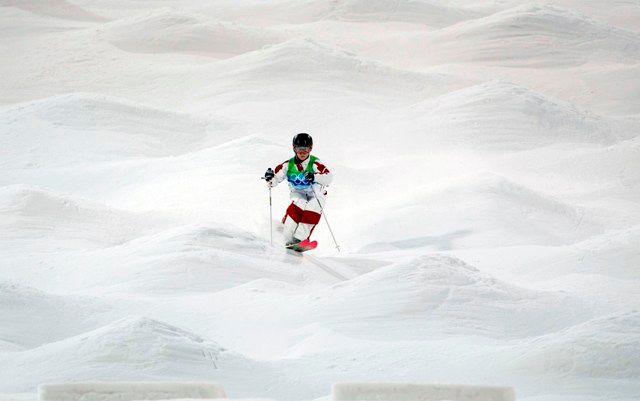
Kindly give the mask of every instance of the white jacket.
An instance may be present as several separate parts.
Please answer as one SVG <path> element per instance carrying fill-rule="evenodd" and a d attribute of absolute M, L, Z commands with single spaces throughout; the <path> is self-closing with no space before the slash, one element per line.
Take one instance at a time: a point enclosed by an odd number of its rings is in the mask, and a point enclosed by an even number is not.
<path fill-rule="evenodd" d="M 300 163 L 295 163 L 296 158 L 294 158 L 295 168 L 300 175 L 307 171 L 313 171 L 314 175 L 314 183 L 313 188 L 319 196 L 319 191 L 324 194 L 323 188 L 329 186 L 332 180 L 333 176 L 329 169 L 314 156 L 310 155 L 309 157 Z M 274 170 L 275 176 L 269 183 L 270 187 L 274 187 L 284 180 L 288 180 L 290 189 L 292 193 L 297 193 L 312 194 L 311 185 L 305 185 L 305 182 L 299 183 L 302 185 L 296 185 L 295 177 L 288 177 L 289 164 L 291 159 L 289 159 L 276 166 Z M 315 159 L 313 165 L 309 168 L 309 164 L 313 157 Z"/>

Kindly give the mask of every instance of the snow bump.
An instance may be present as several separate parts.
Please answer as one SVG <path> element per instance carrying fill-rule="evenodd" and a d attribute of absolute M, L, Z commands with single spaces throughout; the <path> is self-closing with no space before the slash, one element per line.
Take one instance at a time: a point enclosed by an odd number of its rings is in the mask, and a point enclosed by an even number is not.
<path fill-rule="evenodd" d="M 0 229 L 5 238 L 15 241 L 14 246 L 19 242 L 28 243 L 31 235 L 38 239 L 32 242 L 34 249 L 71 249 L 77 247 L 88 249 L 117 245 L 147 233 L 150 226 L 155 226 L 158 221 L 148 216 L 119 210 L 79 197 L 47 189 L 22 185 L 15 185 L 0 188 Z"/>
<path fill-rule="evenodd" d="M 208 121 L 189 115 L 159 109 L 108 96 L 84 93 L 72 93 L 0 108 L 0 154 L 3 164 L 13 168 L 17 166 L 32 167 L 49 167 L 83 162 L 111 160 L 120 158 L 155 157 L 175 155 L 196 149 L 197 144 L 206 137 Z"/>
<path fill-rule="evenodd" d="M 468 146 L 475 149 L 520 150 L 565 143 L 576 143 L 610 145 L 621 139 L 632 137 L 636 131 L 627 124 L 613 118 L 603 117 L 580 109 L 569 103 L 542 94 L 522 86 L 508 82 L 496 80 L 458 90 L 423 102 L 408 109 L 404 119 L 420 126 L 428 139 L 460 146 Z M 419 133 L 406 128 L 407 135 L 419 135 Z"/>
<path fill-rule="evenodd" d="M 590 61 L 608 61 L 634 64 L 640 60 L 640 35 L 595 21 L 583 15 L 564 9 L 547 5 L 523 5 L 482 18 L 467 21 L 445 28 L 426 40 L 429 51 L 429 57 L 434 60 L 489 63 L 513 66 L 545 67 L 574 66 Z"/>
<path fill-rule="evenodd" d="M 115 315 L 112 307 L 101 301 L 87 297 L 65 296 L 55 295 L 14 283 L 4 281 L 0 281 L 0 339 L 0 350 L 2 346 L 2 341 L 7 342 L 15 348 L 32 348 L 46 343 L 58 341 L 98 327 L 108 322 L 110 317 Z M 33 322 L 38 322 L 40 329 L 33 330 Z"/>
<path fill-rule="evenodd" d="M 522 348 L 522 355 L 516 359 L 516 368 L 530 375 L 542 374 L 569 375 L 579 377 L 593 377 L 606 378 L 618 380 L 622 378 L 639 380 L 640 373 L 640 310 L 630 310 L 605 315 L 565 329 L 559 332 L 539 337 Z"/>
<path fill-rule="evenodd" d="M 203 379 L 206 373 L 210 379 L 211 374 L 227 366 L 225 361 L 229 362 L 233 369 L 237 366 L 249 367 L 249 361 L 238 355 L 229 352 L 214 341 L 208 340 L 174 326 L 152 319 L 136 316 L 121 319 L 100 328 L 15 354 L 0 357 L 3 368 L 0 372 L 0 381 L 7 384 L 6 388 L 12 391 L 25 391 L 41 383 L 60 383 L 72 376 L 75 381 L 116 380 L 161 380 L 170 377 Z"/>
<path fill-rule="evenodd" d="M 413 23 L 440 28 L 466 20 L 479 17 L 481 14 L 467 9 L 448 6 L 436 1 L 412 0 L 343 0 L 335 3 L 335 9 L 330 15 L 335 18 L 346 20 L 359 21 L 392 21 Z"/>
<path fill-rule="evenodd" d="M 170 8 L 164 8 L 146 14 L 119 20 L 106 24 L 102 27 L 105 39 L 117 47 L 123 50 L 136 53 L 186 53 L 224 58 L 259 49 L 264 46 L 276 43 L 282 40 L 278 36 L 263 29 L 244 26 L 230 22 L 217 21 L 202 15 L 184 13 Z"/>
<path fill-rule="evenodd" d="M 588 308 L 576 300 L 560 293 L 534 291 L 508 284 L 480 271 L 457 258 L 436 254 L 428 254 L 386 266 L 335 286 L 325 291 L 320 291 L 314 302 L 310 303 L 310 315 L 321 316 L 349 333 L 351 328 L 357 328 L 361 333 L 363 326 L 369 327 L 370 336 L 377 332 L 384 336 L 393 331 L 395 336 L 408 339 L 438 338 L 443 335 L 478 335 L 496 338 L 519 338 L 561 329 L 573 323 L 584 321 L 592 316 Z M 390 327 L 402 327 L 397 333 Z"/>

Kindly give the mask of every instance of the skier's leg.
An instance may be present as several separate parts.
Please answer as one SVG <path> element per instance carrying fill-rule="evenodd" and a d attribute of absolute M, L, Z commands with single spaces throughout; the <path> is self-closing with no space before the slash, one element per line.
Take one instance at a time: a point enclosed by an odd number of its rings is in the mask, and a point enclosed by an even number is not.
<path fill-rule="evenodd" d="M 303 240 L 308 239 L 316 226 L 319 222 L 321 217 L 321 210 L 318 199 L 324 208 L 325 198 L 323 194 L 319 193 L 317 201 L 312 195 L 307 202 L 301 215 L 299 223 L 293 235 L 295 239 Z"/>
<path fill-rule="evenodd" d="M 294 232 L 295 232 L 299 222 L 301 221 L 303 213 L 307 203 L 306 199 L 303 198 L 296 194 L 292 194 L 292 202 L 287 209 L 283 221 L 284 226 L 283 231 L 284 238 L 286 243 L 292 242 L 294 238 Z"/>

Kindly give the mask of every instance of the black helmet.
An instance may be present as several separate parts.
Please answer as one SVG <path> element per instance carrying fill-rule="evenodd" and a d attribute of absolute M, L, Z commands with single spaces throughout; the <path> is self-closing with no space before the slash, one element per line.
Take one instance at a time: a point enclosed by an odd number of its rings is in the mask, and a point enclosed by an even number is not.
<path fill-rule="evenodd" d="M 313 146 L 313 142 L 312 138 L 309 134 L 305 133 L 298 133 L 300 134 L 296 134 L 293 138 L 293 146 L 298 146 L 311 147 Z"/>

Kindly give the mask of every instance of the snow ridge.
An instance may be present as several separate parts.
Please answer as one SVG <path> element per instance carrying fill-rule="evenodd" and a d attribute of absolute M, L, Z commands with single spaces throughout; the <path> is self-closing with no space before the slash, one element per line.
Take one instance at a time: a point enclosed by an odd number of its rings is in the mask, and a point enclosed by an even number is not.
<path fill-rule="evenodd" d="M 109 317 L 114 315 L 110 306 L 95 299 L 53 295 L 28 287 L 5 281 L 0 281 L 0 320 L 4 323 L 0 327 L 0 338 L 7 344 L 19 349 L 32 348 L 50 342 L 61 340 L 98 327 L 108 321 Z M 35 320 L 47 330 L 32 330 L 32 325 Z"/>
<path fill-rule="evenodd" d="M 476 147 L 504 149 L 519 149 L 562 143 L 592 143 L 609 145 L 618 140 L 632 137 L 636 131 L 633 127 L 627 127 L 624 122 L 580 110 L 568 103 L 541 94 L 524 87 L 503 81 L 492 81 L 458 90 L 426 101 L 409 109 L 407 120 L 422 121 L 422 126 L 445 140 L 463 145 L 470 144 Z"/>
<path fill-rule="evenodd" d="M 426 254 L 416 258 L 399 262 L 335 286 L 331 290 L 323 291 L 311 310 L 313 314 L 322 314 L 328 320 L 336 319 L 343 330 L 353 329 L 365 321 L 378 321 L 382 324 L 392 321 L 399 327 L 412 327 L 411 332 L 394 334 L 409 339 L 438 338 L 443 335 L 478 335 L 494 337 L 520 338 L 557 330 L 576 322 L 582 322 L 590 317 L 590 311 L 578 301 L 560 294 L 537 292 L 509 285 L 483 273 L 459 259 L 443 255 Z M 372 332 L 368 337 L 377 338 Z M 549 308 L 553 308 L 554 313 L 549 313 Z M 531 319 L 536 322 L 533 328 Z"/>
<path fill-rule="evenodd" d="M 129 212 L 120 211 L 85 199 L 81 199 L 51 190 L 17 185 L 0 188 L 0 213 L 3 217 L 0 227 L 4 228 L 6 237 L 17 242 L 28 240 L 25 231 L 42 238 L 47 238 L 50 242 L 43 241 L 38 245 L 70 248 L 81 247 L 89 248 L 111 246 L 122 243 L 148 232 L 151 227 L 161 227 L 164 219 L 155 219 Z"/>
<path fill-rule="evenodd" d="M 0 360 L 7 369 L 3 369 L 0 377 L 13 391 L 25 391 L 43 381 L 50 382 L 60 382 L 71 373 L 79 380 L 87 380 L 110 373 L 112 380 L 123 379 L 143 380 L 160 373 L 185 377 L 203 370 L 214 371 L 219 368 L 221 354 L 227 352 L 224 348 L 215 343 L 173 326 L 151 319 L 139 317 L 128 317 L 114 322 L 98 329 L 23 352 L 19 356 L 10 359 L 0 356 Z M 31 375 L 15 374 L 38 365 Z M 22 380 L 9 380 L 18 376 Z M 181 361 L 179 365 L 174 364 L 176 360 Z"/>
<path fill-rule="evenodd" d="M 107 96 L 87 93 L 75 93 L 56 96 L 6 107 L 0 110 L 0 120 L 3 124 L 0 131 L 2 163 L 7 166 L 25 165 L 34 167 L 53 166 L 97 160 L 108 160 L 116 158 L 146 157 L 174 155 L 193 150 L 206 138 L 209 122 L 199 117 L 162 110 Z M 28 136 L 19 134 L 26 130 L 33 130 L 33 134 Z"/>
<path fill-rule="evenodd" d="M 461 21 L 479 17 L 479 13 L 462 8 L 457 8 L 441 4 L 437 1 L 385 0 L 378 1 L 354 0 L 344 0 L 337 3 L 334 10 L 330 15 L 335 18 L 358 21 L 397 21 L 421 24 L 439 28 L 454 24 Z"/>
<path fill-rule="evenodd" d="M 203 15 L 190 14 L 169 8 L 162 8 L 153 12 L 119 20 L 105 24 L 101 29 L 105 39 L 122 50 L 137 53 L 164 53 L 175 52 L 218 57 L 228 57 L 254 50 L 280 41 L 278 36 L 263 29 L 258 29 L 228 22 L 216 21 Z"/>
<path fill-rule="evenodd" d="M 635 357 L 640 351 L 640 312 L 635 310 L 616 313 L 596 318 L 566 329 L 558 333 L 543 336 L 533 341 L 522 351 L 522 355 L 516 362 L 518 368 L 524 370 L 529 374 L 538 374 L 544 372 L 551 372 L 555 374 L 568 374 L 576 376 L 585 376 L 618 379 L 623 378 L 636 379 L 640 377 L 640 362 Z"/>
<path fill-rule="evenodd" d="M 625 63 L 637 63 L 640 58 L 640 36 L 636 33 L 613 27 L 593 20 L 583 15 L 561 8 L 549 5 L 523 5 L 482 18 L 464 22 L 445 28 L 437 33 L 429 42 L 430 48 L 434 51 L 438 58 L 466 62 L 472 61 L 503 64 L 513 66 L 545 67 L 576 65 L 587 62 L 606 61 Z"/>

